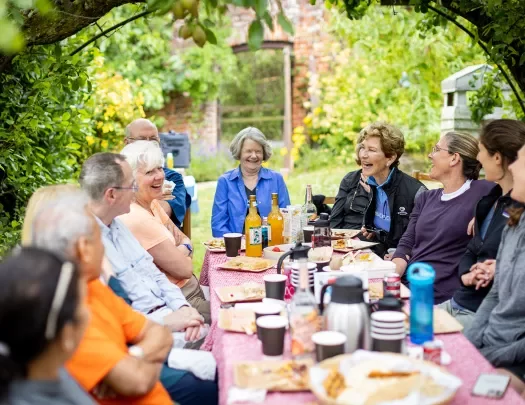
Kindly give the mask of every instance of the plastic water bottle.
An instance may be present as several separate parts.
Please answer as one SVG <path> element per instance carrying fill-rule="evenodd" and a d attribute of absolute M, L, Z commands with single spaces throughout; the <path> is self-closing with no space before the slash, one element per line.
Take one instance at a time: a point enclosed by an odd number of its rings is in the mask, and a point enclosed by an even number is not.
<path fill-rule="evenodd" d="M 409 266 L 407 272 L 407 277 L 410 284 L 411 297 L 410 298 L 410 338 L 412 343 L 419 344 L 423 344 L 424 342 L 433 340 L 433 316 L 434 294 L 433 286 L 435 278 L 435 271 L 431 266 L 425 263 L 414 263 Z"/>

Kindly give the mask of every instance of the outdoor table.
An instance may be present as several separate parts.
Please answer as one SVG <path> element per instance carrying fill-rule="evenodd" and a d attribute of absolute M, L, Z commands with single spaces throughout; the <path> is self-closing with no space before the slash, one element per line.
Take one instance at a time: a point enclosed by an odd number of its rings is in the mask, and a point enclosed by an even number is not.
<path fill-rule="evenodd" d="M 207 253 L 203 266 L 209 266 L 206 270 L 208 276 L 210 288 L 211 312 L 213 321 L 208 335 L 203 345 L 203 350 L 211 350 L 216 359 L 219 375 L 219 405 L 227 405 L 228 389 L 234 385 L 233 373 L 234 365 L 239 362 L 263 360 L 261 345 L 255 334 L 251 336 L 240 333 L 227 332 L 217 327 L 218 315 L 221 303 L 214 289 L 227 286 L 238 285 L 248 282 L 262 282 L 263 275 L 275 273 L 275 268 L 259 273 L 219 270 L 218 266 L 228 260 L 224 253 Z M 446 351 L 451 355 L 452 363 L 445 367 L 448 371 L 461 379 L 463 384 L 452 401 L 452 405 L 519 404 L 525 403 L 515 391 L 509 387 L 504 397 L 498 401 L 480 397 L 471 396 L 471 391 L 480 373 L 490 373 L 495 370 L 491 365 L 461 333 L 437 335 L 444 342 Z M 283 405 L 317 403 L 316 397 L 311 392 L 291 393 L 276 393 L 268 393 L 264 403 Z M 285 344 L 285 358 L 290 358 L 290 340 L 287 334 Z"/>

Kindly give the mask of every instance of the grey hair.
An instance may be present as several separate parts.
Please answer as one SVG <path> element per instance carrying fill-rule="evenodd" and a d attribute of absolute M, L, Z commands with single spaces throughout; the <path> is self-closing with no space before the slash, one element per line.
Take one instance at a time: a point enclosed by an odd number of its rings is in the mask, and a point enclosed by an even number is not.
<path fill-rule="evenodd" d="M 93 155 L 84 162 L 79 179 L 82 189 L 86 192 L 89 198 L 94 201 L 101 201 L 106 190 L 111 187 L 122 187 L 124 180 L 124 174 L 120 163 L 126 160 L 125 156 L 118 154 L 104 152 L 106 153 L 98 153 Z"/>
<path fill-rule="evenodd" d="M 162 150 L 157 142 L 139 140 L 127 145 L 122 149 L 121 153 L 126 159 L 132 168 L 134 175 L 139 169 L 146 172 L 158 167 L 164 166 L 164 158 Z"/>
<path fill-rule="evenodd" d="M 258 143 L 262 146 L 263 150 L 263 160 L 267 161 L 271 158 L 272 154 L 272 148 L 270 144 L 264 134 L 258 129 L 254 127 L 247 127 L 239 132 L 232 141 L 229 148 L 232 155 L 235 160 L 240 160 L 241 152 L 243 144 L 245 140 L 250 139 Z"/>
<path fill-rule="evenodd" d="M 80 237 L 91 237 L 93 230 L 93 221 L 88 210 L 88 204 L 89 200 L 86 194 L 80 191 L 63 195 L 58 199 L 43 206 L 36 215 L 32 225 L 32 232 L 31 245 L 40 248 L 48 250 L 58 255 L 66 260 L 76 260 L 74 246 Z"/>

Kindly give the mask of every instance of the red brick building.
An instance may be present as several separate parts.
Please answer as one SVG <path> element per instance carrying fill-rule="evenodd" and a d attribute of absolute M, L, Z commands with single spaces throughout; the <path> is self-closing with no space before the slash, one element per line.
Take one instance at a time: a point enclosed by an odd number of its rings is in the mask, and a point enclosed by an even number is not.
<path fill-rule="evenodd" d="M 308 94 L 308 88 L 309 80 L 315 80 L 316 74 L 329 69 L 330 56 L 328 46 L 330 39 L 326 29 L 327 12 L 323 4 L 311 6 L 308 0 L 283 0 L 282 5 L 287 16 L 294 26 L 295 34 L 291 36 L 284 32 L 278 24 L 274 23 L 275 29 L 272 33 L 266 29 L 263 47 L 272 48 L 282 48 L 284 56 L 291 55 L 289 70 L 285 59 L 285 91 L 288 105 L 285 109 L 285 121 L 283 138 L 286 144 L 290 142 L 291 132 L 294 128 L 301 125 L 306 113 L 304 102 L 309 101 L 315 104 L 315 97 Z M 173 129 L 180 132 L 188 132 L 195 135 L 198 139 L 212 145 L 216 144 L 220 130 L 220 120 L 217 101 L 209 102 L 202 106 L 203 118 L 201 122 L 191 124 L 191 99 L 179 95 L 158 114 L 166 119 L 164 130 Z M 235 52 L 247 51 L 247 36 L 248 28 L 254 17 L 253 13 L 249 10 L 241 8 L 232 8 L 229 14 L 233 27 L 233 33 L 228 42 Z M 177 49 L 187 46 L 192 40 L 184 41 L 175 36 L 173 46 Z"/>

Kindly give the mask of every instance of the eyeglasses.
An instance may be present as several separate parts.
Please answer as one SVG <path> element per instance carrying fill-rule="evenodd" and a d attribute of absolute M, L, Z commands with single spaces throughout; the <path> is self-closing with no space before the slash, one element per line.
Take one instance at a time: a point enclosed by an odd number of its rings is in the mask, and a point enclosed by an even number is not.
<path fill-rule="evenodd" d="M 72 277 L 73 277 L 74 267 L 71 262 L 65 262 L 62 266 L 52 302 L 50 311 L 47 318 L 45 333 L 46 340 L 51 340 L 55 338 L 58 318 L 64 302 Z"/>
<path fill-rule="evenodd" d="M 109 187 L 111 188 L 123 190 L 132 190 L 133 192 L 137 192 L 138 190 L 138 186 L 136 182 L 134 181 L 130 187 L 125 187 L 119 186 Z"/>
<path fill-rule="evenodd" d="M 447 151 L 445 152 L 452 153 L 447 149 L 442 148 L 437 145 L 435 145 L 432 149 L 431 154 L 433 155 L 438 152 L 443 151 Z"/>

